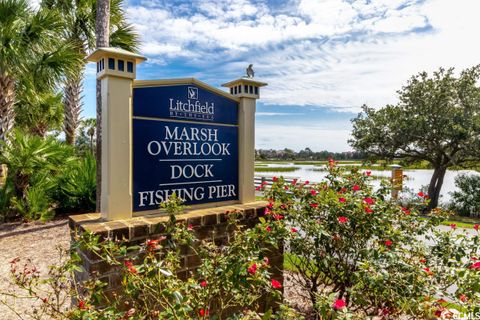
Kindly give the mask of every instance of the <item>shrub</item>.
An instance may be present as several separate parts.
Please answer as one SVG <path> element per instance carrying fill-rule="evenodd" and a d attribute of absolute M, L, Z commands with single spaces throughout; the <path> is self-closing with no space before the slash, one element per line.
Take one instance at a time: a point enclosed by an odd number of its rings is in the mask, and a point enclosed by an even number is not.
<path fill-rule="evenodd" d="M 23 297 L 35 298 L 41 304 L 23 313 L 36 315 L 36 319 L 180 319 L 184 320 L 203 319 L 252 319 L 277 320 L 301 319 L 298 314 L 286 306 L 281 306 L 276 313 L 270 309 L 261 315 L 257 310 L 259 303 L 265 302 L 266 297 L 279 298 L 278 284 L 272 281 L 266 244 L 273 246 L 278 245 L 275 231 L 265 233 L 266 220 L 250 230 L 238 225 L 235 213 L 229 214 L 229 229 L 233 235 L 227 246 L 218 246 L 211 241 L 197 241 L 194 228 L 176 222 L 175 216 L 182 208 L 180 201 L 175 197 L 171 197 L 169 201 L 163 205 L 170 216 L 170 220 L 165 226 L 166 233 L 163 237 L 148 240 L 140 246 L 129 246 L 125 243 L 109 240 L 101 242 L 98 236 L 85 233 L 78 240 L 72 249 L 70 258 L 51 268 L 47 278 L 42 278 L 36 268 L 28 264 L 24 265 L 16 258 L 11 265 L 11 275 L 17 291 L 13 295 L 10 291 L 0 295 L 0 302 L 13 306 L 16 298 Z M 82 283 L 70 283 L 74 272 L 81 272 L 81 260 L 75 248 L 86 250 L 96 259 L 101 259 L 105 263 L 118 269 L 122 277 L 120 294 L 109 295 L 104 289 L 108 285 L 101 280 L 101 275 Z M 181 267 L 181 251 L 185 246 L 197 253 L 201 260 L 201 264 L 195 274 L 189 274 L 185 280 L 177 274 Z M 76 302 L 71 306 L 67 305 L 70 299 Z"/>
<path fill-rule="evenodd" d="M 10 140 L 10 143 L 2 146 L 2 152 L 0 155 L 0 163 L 7 164 L 8 170 L 6 184 L 11 186 L 13 190 L 12 207 L 17 210 L 17 214 L 28 220 L 43 217 L 53 217 L 53 209 L 55 204 L 51 197 L 56 185 L 55 180 L 59 175 L 62 169 L 70 163 L 73 159 L 73 150 L 66 145 L 58 141 L 53 137 L 49 137 L 43 138 L 38 136 L 26 134 L 19 130 L 15 130 Z M 36 213 L 31 210 L 43 210 Z M 10 208 L 10 204 L 5 206 Z M 31 188 L 35 189 L 30 191 Z"/>
<path fill-rule="evenodd" d="M 451 193 L 452 197 L 451 209 L 459 215 L 463 216 L 480 217 L 480 175 L 472 174 L 470 175 L 464 174 L 455 177 L 455 185 L 460 190 Z"/>
<path fill-rule="evenodd" d="M 361 319 L 374 316 L 396 319 L 402 314 L 417 318 L 429 318 L 446 308 L 442 298 L 458 304 L 466 311 L 474 311 L 480 304 L 480 267 L 475 264 L 480 255 L 478 232 L 471 238 L 463 234 L 454 234 L 453 229 L 445 233 L 436 227 L 447 217 L 446 213 L 436 209 L 429 214 L 428 219 L 420 218 L 416 209 L 401 207 L 395 202 L 386 200 L 388 189 L 373 190 L 370 183 L 371 177 L 356 170 L 346 173 L 331 160 L 327 180 L 316 185 L 299 182 L 287 183 L 280 177 L 266 193 L 269 204 L 268 214 L 274 220 L 281 221 L 289 253 L 286 258 L 294 270 L 294 279 L 308 294 L 316 319 L 355 317 Z M 425 205 L 428 201 L 423 193 L 418 193 L 417 200 Z"/>
<path fill-rule="evenodd" d="M 59 204 L 59 210 L 70 213 L 75 212 L 95 212 L 96 194 L 96 161 L 93 155 L 87 152 L 82 158 L 78 158 L 65 168 L 59 179 L 58 185 L 59 189 L 55 196 L 56 199 Z"/>

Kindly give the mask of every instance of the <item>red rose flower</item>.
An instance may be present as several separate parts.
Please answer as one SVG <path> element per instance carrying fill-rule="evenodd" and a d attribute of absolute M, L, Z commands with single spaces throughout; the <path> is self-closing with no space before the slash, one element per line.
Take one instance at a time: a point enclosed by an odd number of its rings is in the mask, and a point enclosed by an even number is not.
<path fill-rule="evenodd" d="M 386 239 L 385 244 L 387 247 L 391 247 L 393 243 L 391 240 L 387 240 Z"/>
<path fill-rule="evenodd" d="M 364 199 L 364 202 L 369 205 L 373 205 L 375 201 L 372 199 L 372 198 L 368 197 Z"/>
<path fill-rule="evenodd" d="M 411 211 L 404 207 L 401 208 L 401 209 L 406 215 L 410 215 Z"/>
<path fill-rule="evenodd" d="M 271 213 L 271 211 L 269 207 L 266 207 L 264 213 L 266 215 L 270 215 Z"/>
<path fill-rule="evenodd" d="M 137 269 L 134 266 L 132 261 L 126 260 L 124 263 L 124 264 L 131 273 L 136 274 L 138 273 Z"/>
<path fill-rule="evenodd" d="M 473 227 L 473 229 L 475 229 L 478 233 L 480 226 L 479 224 L 475 224 Z"/>
<path fill-rule="evenodd" d="M 354 185 L 352 189 L 354 191 L 359 191 L 360 190 L 360 186 L 356 185 Z"/>
<path fill-rule="evenodd" d="M 155 250 L 158 244 L 159 240 L 147 240 L 147 249 L 148 251 L 152 251 Z"/>
<path fill-rule="evenodd" d="M 338 202 L 345 203 L 346 201 L 346 199 L 342 197 L 338 199 L 340 201 Z"/>
<path fill-rule="evenodd" d="M 424 264 L 426 263 L 426 259 L 420 259 L 419 261 Z"/>
<path fill-rule="evenodd" d="M 292 182 L 293 185 L 296 185 L 298 180 L 297 179 L 293 179 Z"/>
<path fill-rule="evenodd" d="M 78 307 L 80 310 L 84 310 L 87 309 L 86 306 L 86 302 L 83 300 L 79 300 L 78 303 Z"/>
<path fill-rule="evenodd" d="M 254 263 L 249 267 L 247 269 L 248 273 L 252 274 L 252 275 L 256 273 L 257 269 L 257 265 Z"/>
<path fill-rule="evenodd" d="M 308 180 L 304 182 L 304 185 L 308 185 L 310 182 Z"/>
<path fill-rule="evenodd" d="M 454 223 L 450 224 L 451 229 L 454 229 L 454 231 L 457 227 L 458 226 Z"/>
<path fill-rule="evenodd" d="M 373 213 L 374 212 L 371 208 L 367 206 L 368 207 L 364 207 L 366 208 L 364 209 L 366 213 Z"/>
<path fill-rule="evenodd" d="M 346 307 L 346 303 L 345 300 L 341 299 L 336 299 L 332 306 L 332 307 L 337 310 L 344 309 L 342 308 Z"/>
<path fill-rule="evenodd" d="M 282 286 L 280 282 L 274 279 L 272 279 L 271 282 L 272 287 L 275 289 L 280 289 Z"/>
<path fill-rule="evenodd" d="M 368 176 L 372 175 L 371 174 L 371 171 L 369 170 L 368 170 L 364 173 Z"/>
<path fill-rule="evenodd" d="M 427 273 L 428 276 L 429 274 L 429 276 L 433 275 L 433 273 L 428 267 L 421 269 Z"/>
<path fill-rule="evenodd" d="M 209 313 L 208 309 L 203 309 L 203 308 L 199 310 L 199 314 L 201 317 L 205 317 L 205 316 L 209 315 Z"/>
<path fill-rule="evenodd" d="M 469 267 L 471 269 L 480 270 L 480 262 L 476 262 Z"/>
<path fill-rule="evenodd" d="M 315 208 L 319 207 L 318 206 L 318 203 L 312 203 L 311 202 L 310 207 Z"/>
<path fill-rule="evenodd" d="M 338 222 L 342 224 L 348 222 L 349 220 L 347 217 L 341 216 L 339 217 L 338 218 Z"/>
<path fill-rule="evenodd" d="M 200 282 L 200 286 L 202 287 L 206 287 L 207 285 L 207 284 L 206 280 L 204 280 Z"/>
<path fill-rule="evenodd" d="M 273 182 L 278 182 L 278 179 L 275 175 L 272 179 Z"/>
<path fill-rule="evenodd" d="M 265 230 L 268 232 L 272 231 L 271 230 L 271 227 L 270 226 L 266 226 Z"/>
<path fill-rule="evenodd" d="M 275 214 L 274 216 L 273 214 L 273 218 L 276 220 L 281 220 L 285 217 L 284 216 L 279 214 Z"/>
<path fill-rule="evenodd" d="M 292 227 L 291 230 L 292 233 L 297 233 L 298 231 L 296 228 Z"/>
<path fill-rule="evenodd" d="M 465 294 L 461 294 L 459 297 L 459 298 L 462 302 L 466 302 L 468 299 L 468 298 Z"/>
<path fill-rule="evenodd" d="M 310 191 L 310 192 L 312 196 L 316 196 L 318 193 L 319 192 L 313 189 Z"/>

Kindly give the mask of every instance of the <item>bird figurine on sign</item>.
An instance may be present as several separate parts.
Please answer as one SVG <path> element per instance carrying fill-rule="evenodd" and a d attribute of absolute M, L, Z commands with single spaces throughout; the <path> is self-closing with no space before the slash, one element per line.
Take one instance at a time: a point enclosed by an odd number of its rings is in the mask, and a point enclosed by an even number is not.
<path fill-rule="evenodd" d="M 253 78 L 254 76 L 253 64 L 250 64 L 246 70 L 247 77 L 249 78 Z"/>

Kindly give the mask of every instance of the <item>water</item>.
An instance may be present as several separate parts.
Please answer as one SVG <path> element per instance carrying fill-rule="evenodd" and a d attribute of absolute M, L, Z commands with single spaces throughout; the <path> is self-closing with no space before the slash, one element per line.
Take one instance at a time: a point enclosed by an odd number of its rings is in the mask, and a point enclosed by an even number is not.
<path fill-rule="evenodd" d="M 271 168 L 280 167 L 298 167 L 298 170 L 290 172 L 256 172 L 255 176 L 281 176 L 298 178 L 304 181 L 307 180 L 314 182 L 321 182 L 329 172 L 323 171 L 316 171 L 313 169 L 319 169 L 320 167 L 313 165 L 301 165 L 290 163 L 273 163 L 266 166 Z M 428 169 L 415 169 L 413 170 L 404 170 L 404 175 L 408 176 L 404 180 L 404 186 L 417 192 L 428 185 L 434 170 Z M 457 191 L 454 181 L 457 176 L 461 174 L 479 174 L 478 172 L 471 170 L 450 170 L 446 172 L 441 192 L 440 203 L 448 203 L 451 198 L 450 192 Z M 371 170 L 372 176 L 379 176 L 387 178 L 387 179 L 391 177 L 391 171 L 385 170 Z M 376 187 L 380 186 L 380 180 L 376 179 L 371 182 Z"/>

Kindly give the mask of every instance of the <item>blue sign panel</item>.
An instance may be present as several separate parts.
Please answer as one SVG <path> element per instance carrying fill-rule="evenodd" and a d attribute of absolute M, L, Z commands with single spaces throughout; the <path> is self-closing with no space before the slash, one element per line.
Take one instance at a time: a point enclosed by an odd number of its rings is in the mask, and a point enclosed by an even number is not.
<path fill-rule="evenodd" d="M 238 132 L 237 119 L 238 104 L 234 101 L 201 88 L 191 86 L 170 86 L 139 88 L 134 88 L 133 112 L 134 116 L 132 129 L 133 137 L 133 212 L 158 209 L 161 202 L 165 201 L 174 192 L 189 205 L 234 200 L 238 200 Z M 209 100 L 202 100 L 198 109 L 187 111 L 185 118 L 172 111 L 170 105 L 158 102 L 180 99 L 189 100 L 190 88 L 198 88 L 198 98 L 207 96 Z M 198 118 L 210 115 L 209 106 L 214 108 L 211 113 L 212 119 Z M 179 97 L 179 89 L 184 91 L 183 97 Z"/>
<path fill-rule="evenodd" d="M 133 96 L 134 106 L 133 115 L 140 117 L 151 117 L 167 119 L 176 119 L 229 124 L 238 124 L 238 103 L 223 96 L 194 85 L 174 85 L 172 86 L 142 87 L 134 89 Z"/>

